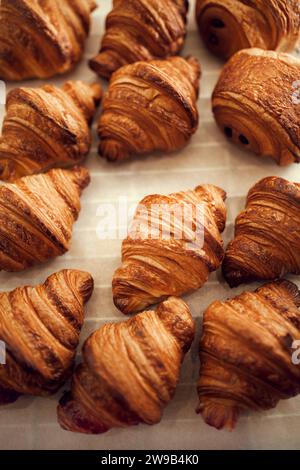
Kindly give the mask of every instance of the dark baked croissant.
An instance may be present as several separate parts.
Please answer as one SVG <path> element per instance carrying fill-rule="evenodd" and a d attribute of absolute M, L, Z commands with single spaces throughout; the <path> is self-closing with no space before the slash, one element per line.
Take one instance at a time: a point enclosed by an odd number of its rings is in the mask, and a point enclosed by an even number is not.
<path fill-rule="evenodd" d="M 58 419 L 61 426 L 68 431 L 95 434 L 103 433 L 113 427 L 125 427 L 142 423 L 153 425 L 161 420 L 163 410 L 173 397 L 179 378 L 181 363 L 192 342 L 194 335 L 194 322 L 187 306 L 182 300 L 172 297 L 159 305 L 155 311 L 146 311 L 125 322 L 107 324 L 96 331 L 86 341 L 83 348 L 83 363 L 77 367 L 73 376 L 71 392 L 67 393 L 61 400 L 58 409 Z"/>
<path fill-rule="evenodd" d="M 113 8 L 106 20 L 106 31 L 102 40 L 99 54 L 89 62 L 91 67 L 98 75 L 106 78 L 110 77 L 112 73 L 122 66 L 133 62 L 163 58 L 178 54 L 183 45 L 186 33 L 186 19 L 188 7 L 188 0 L 113 0 Z"/>
<path fill-rule="evenodd" d="M 283 276 L 288 273 L 300 275 L 300 184 L 290 182 L 278 177 L 266 177 L 253 186 L 248 194 L 246 208 L 236 219 L 235 228 L 235 237 L 227 247 L 223 264 L 223 274 L 231 287 L 244 283 L 259 280 L 272 280 Z"/>
<path fill-rule="evenodd" d="M 300 137 L 299 128 L 300 124 L 299 103 L 297 92 L 297 86 L 300 74 L 300 60 L 287 54 L 281 54 L 271 51 L 265 51 L 258 49 L 248 49 L 236 53 L 225 66 L 221 74 L 213 94 L 212 103 L 215 118 L 219 126 L 231 141 L 262 156 L 272 157 L 279 165 L 287 165 L 291 163 L 300 161 Z"/>
<path fill-rule="evenodd" d="M 179 296 L 192 290 L 200 288 L 207 280 L 210 272 L 215 271 L 220 265 L 224 256 L 223 243 L 220 233 L 224 230 L 226 218 L 226 210 L 224 202 L 226 195 L 222 189 L 212 185 L 202 185 L 193 190 L 165 195 L 151 195 L 144 198 L 137 209 L 129 235 L 122 243 L 122 266 L 115 271 L 112 284 L 114 303 L 125 314 L 137 312 L 171 295 Z"/>
<path fill-rule="evenodd" d="M 80 81 L 69 81 L 60 89 L 51 85 L 46 85 L 40 88 L 16 88 L 9 93 L 7 99 L 7 113 L 3 124 L 2 135 L 0 139 L 0 179 L 12 181 L 22 176 L 45 171 L 53 167 L 64 167 L 73 165 L 82 161 L 89 151 L 91 146 L 91 137 L 89 127 L 102 94 L 100 84 L 87 85 Z"/>
<path fill-rule="evenodd" d="M 205 43 L 212 53 L 227 59 L 239 50 L 251 47 L 258 47 L 267 50 L 292 51 L 296 46 L 300 37 L 300 7 L 299 0 L 197 0 L 196 9 L 196 17 L 200 33 Z"/>
<path fill-rule="evenodd" d="M 7 80 L 22 80 L 28 78 L 46 78 L 69 71 L 80 59 L 83 53 L 84 45 L 90 29 L 90 14 L 96 7 L 96 2 L 92 0 L 1 0 L 0 5 L 0 78 Z"/>
<path fill-rule="evenodd" d="M 62 170 L 58 169 L 52 170 L 45 174 L 23 177 L 14 184 L 4 184 L 0 186 L 0 270 L 11 271 L 20 271 L 37 263 L 44 262 L 50 259 L 63 254 L 69 249 L 72 233 L 72 227 L 80 212 L 80 195 L 82 191 L 89 183 L 89 171 L 82 167 L 78 167 L 72 170 Z"/>
<path fill-rule="evenodd" d="M 64 270 L 49 276 L 45 283 L 34 287 L 21 287 L 9 292 L 0 292 L 0 339 L 5 343 L 6 355 L 5 364 L 0 365 L 0 405 L 13 402 L 22 394 L 40 395 L 42 396 L 54 393 L 71 374 L 76 350 L 84 317 L 83 305 L 89 300 L 93 290 L 93 280 L 89 273 L 75 270 Z"/>
<path fill-rule="evenodd" d="M 103 103 L 103 111 L 99 121 L 98 131 L 100 139 L 99 154 L 110 160 L 122 160 L 133 154 L 142 154 L 157 150 L 169 152 L 177 150 L 184 146 L 198 127 L 198 113 L 196 104 L 198 92 L 200 73 L 200 68 L 197 60 L 193 58 L 184 59 L 179 57 L 173 57 L 167 60 L 161 61 L 140 62 L 122 67 L 113 76 Z"/>
<path fill-rule="evenodd" d="M 200 376 L 198 384 L 199 406 L 197 411 L 201 413 L 206 423 L 218 429 L 225 428 L 232 430 L 235 426 L 241 411 L 248 409 L 258 411 L 274 408 L 281 399 L 288 399 L 300 393 L 300 367 L 293 362 L 294 340 L 300 341 L 300 293 L 296 285 L 287 281 L 279 281 L 263 285 L 254 292 L 245 292 L 230 300 L 213 302 L 204 313 L 203 328 L 200 344 Z"/>

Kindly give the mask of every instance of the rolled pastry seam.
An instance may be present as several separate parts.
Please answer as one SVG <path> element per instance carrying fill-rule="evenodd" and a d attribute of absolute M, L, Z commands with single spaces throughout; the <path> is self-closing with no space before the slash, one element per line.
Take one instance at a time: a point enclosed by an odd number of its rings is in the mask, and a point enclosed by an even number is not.
<path fill-rule="evenodd" d="M 225 428 L 233 430 L 241 413 L 246 410 L 261 411 L 274 408 L 280 400 L 293 397 L 300 393 L 300 367 L 295 357 L 295 345 L 300 339 L 300 293 L 296 285 L 286 280 L 282 280 L 263 285 L 254 292 L 244 292 L 240 295 L 226 301 L 214 301 L 204 313 L 202 335 L 200 341 L 200 374 L 198 384 L 199 405 L 197 411 L 209 425 L 219 429 Z"/>
<path fill-rule="evenodd" d="M 100 434 L 114 427 L 123 428 L 141 423 L 152 425 L 160 422 L 164 408 L 173 398 L 179 378 L 182 361 L 192 342 L 194 335 L 194 322 L 188 307 L 181 299 L 172 297 L 162 303 L 153 311 L 146 311 L 124 322 L 106 324 L 93 333 L 86 341 L 83 348 L 83 361 L 75 370 L 72 381 L 71 391 L 64 395 L 58 406 L 58 420 L 62 428 L 70 431 L 91 434 Z"/>

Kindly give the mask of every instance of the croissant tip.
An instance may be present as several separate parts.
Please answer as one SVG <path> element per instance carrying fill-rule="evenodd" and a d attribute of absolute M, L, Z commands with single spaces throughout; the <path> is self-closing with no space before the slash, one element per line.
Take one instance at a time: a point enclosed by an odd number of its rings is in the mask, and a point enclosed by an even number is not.
<path fill-rule="evenodd" d="M 5 389 L 0 386 L 0 406 L 5 405 L 12 404 L 22 395 L 17 392 L 13 390 L 11 390 Z"/>
<path fill-rule="evenodd" d="M 102 139 L 100 142 L 98 149 L 98 153 L 100 157 L 104 158 L 108 161 L 110 162 L 114 162 L 118 161 L 125 160 L 129 157 L 129 153 L 128 151 L 122 143 L 116 140 L 109 139 L 111 140 Z M 100 134 L 100 140 L 101 138 L 101 132 Z"/>
<path fill-rule="evenodd" d="M 130 307 L 130 303 L 129 298 L 124 297 L 124 298 L 113 295 L 113 301 L 116 308 L 125 315 L 128 315 L 132 313 L 136 313 Z"/>
<path fill-rule="evenodd" d="M 93 422 L 92 417 L 88 416 L 86 411 L 78 402 L 74 400 L 71 392 L 66 392 L 61 398 L 57 407 L 57 416 L 58 422 L 62 429 L 68 431 L 86 434 L 102 434 L 108 431 L 110 429 L 98 422 Z"/>
<path fill-rule="evenodd" d="M 85 271 L 76 271 L 75 269 L 74 274 L 78 280 L 77 283 L 77 287 L 83 300 L 83 303 L 87 303 L 91 297 L 94 289 L 94 280 L 90 273 L 89 273 Z"/>
<path fill-rule="evenodd" d="M 68 170 L 73 173 L 75 180 L 76 183 L 81 191 L 85 189 L 90 183 L 91 180 L 89 170 L 86 168 L 82 166 L 75 166 L 72 170 Z"/>
<path fill-rule="evenodd" d="M 272 282 L 271 285 L 280 287 L 281 288 L 285 290 L 292 299 L 296 306 L 300 308 L 300 290 L 296 284 L 291 281 L 284 279 L 279 279 L 277 280 Z M 268 284 L 269 283 L 267 283 L 257 289 L 257 293 L 258 292 L 263 289 L 265 289 Z"/>
<path fill-rule="evenodd" d="M 103 91 L 101 86 L 99 83 L 95 82 L 90 85 L 90 89 L 91 89 L 94 102 L 94 103 L 97 107 L 100 103 L 102 99 L 103 95 Z"/>

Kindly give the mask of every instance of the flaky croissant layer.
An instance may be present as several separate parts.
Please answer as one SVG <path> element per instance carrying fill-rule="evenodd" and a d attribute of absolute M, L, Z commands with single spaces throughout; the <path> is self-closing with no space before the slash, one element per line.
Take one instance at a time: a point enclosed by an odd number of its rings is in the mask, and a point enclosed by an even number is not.
<path fill-rule="evenodd" d="M 105 432 L 113 427 L 125 427 L 141 423 L 154 424 L 161 420 L 163 410 L 173 397 L 178 381 L 182 361 L 192 342 L 194 335 L 194 322 L 187 306 L 182 300 L 172 297 L 159 305 L 155 311 L 146 311 L 125 322 L 106 324 L 91 335 L 83 346 L 83 363 L 77 367 L 73 376 L 71 392 L 66 394 L 60 402 L 58 409 L 58 421 L 64 429 L 75 432 L 99 434 Z"/>
<path fill-rule="evenodd" d="M 263 157 L 271 157 L 280 165 L 286 165 L 300 161 L 300 125 L 299 102 L 297 92 L 300 73 L 300 59 L 296 58 L 291 55 L 258 49 L 246 49 L 235 54 L 224 67 L 213 93 L 212 102 L 214 116 L 218 125 L 230 141 Z"/>
<path fill-rule="evenodd" d="M 89 127 L 103 93 L 99 84 L 88 85 L 80 81 L 67 81 L 62 88 L 50 85 L 46 85 L 39 88 L 17 88 L 8 93 L 6 107 L 7 112 L 4 119 L 0 141 L 0 180 L 13 181 L 23 176 L 46 171 L 54 167 L 67 167 L 81 162 L 89 152 L 91 145 L 91 137 Z"/>
<path fill-rule="evenodd" d="M 134 230 L 122 243 L 122 266 L 115 271 L 112 284 L 114 304 L 125 314 L 137 312 L 171 295 L 179 296 L 190 291 L 200 288 L 207 280 L 210 272 L 217 270 L 223 259 L 224 253 L 221 233 L 224 229 L 226 220 L 225 193 L 222 189 L 212 185 L 203 185 L 197 187 L 193 190 L 165 195 L 151 195 L 146 197 L 140 202 L 133 220 L 132 226 Z"/>
<path fill-rule="evenodd" d="M 80 196 L 82 191 L 89 183 L 90 179 L 88 170 L 82 167 L 77 167 L 71 170 L 63 170 L 55 169 L 44 174 L 22 177 L 13 184 L 5 183 L 0 186 L 0 270 L 11 271 L 21 271 L 37 263 L 41 263 L 63 254 L 69 249 L 71 241 L 73 224 L 77 220 L 80 210 Z"/>
<path fill-rule="evenodd" d="M 262 286 L 254 292 L 245 292 L 234 298 L 223 302 L 219 301 L 213 302 L 204 313 L 202 336 L 200 342 L 200 375 L 198 384 L 199 404 L 198 409 L 206 423 L 218 429 L 227 428 L 232 431 L 242 410 L 260 411 L 274 408 L 281 399 L 287 399 L 300 393 L 300 366 L 293 361 L 294 341 L 300 341 L 300 293 L 296 285 L 287 281 L 278 281 Z"/>
<path fill-rule="evenodd" d="M 0 78 L 7 80 L 22 80 L 32 78 L 47 78 L 64 73 L 72 69 L 82 56 L 86 39 L 89 33 L 90 25 L 90 14 L 96 7 L 96 2 L 92 0 L 1 0 L 0 5 Z"/>
<path fill-rule="evenodd" d="M 179 57 L 173 57 L 167 60 L 159 61 L 139 62 L 125 66 L 113 74 L 108 90 L 103 102 L 103 112 L 99 119 L 98 130 L 100 140 L 99 154 L 111 161 L 123 160 L 132 155 L 142 154 L 157 150 L 169 152 L 178 150 L 184 146 L 195 132 L 198 126 L 197 96 L 199 88 L 200 68 L 197 60 L 191 57 L 186 59 Z"/>
<path fill-rule="evenodd" d="M 44 283 L 35 287 L 27 286 L 18 288 L 13 291 L 0 293 L 0 340 L 4 342 L 6 350 L 5 364 L 0 365 L 0 405 L 13 402 L 22 394 L 41 395 L 48 395 L 55 392 L 71 374 L 75 354 L 84 317 L 83 305 L 89 300 L 93 290 L 93 280 L 89 273 L 75 270 L 64 270 L 50 276 Z"/>
<path fill-rule="evenodd" d="M 255 184 L 250 190 L 247 197 L 246 208 L 238 216 L 235 222 L 235 234 L 234 238 L 227 247 L 222 267 L 224 276 L 231 287 L 247 282 L 276 279 L 287 274 L 300 275 L 300 184 L 291 182 L 279 177 L 267 177 Z"/>
<path fill-rule="evenodd" d="M 215 54 L 227 59 L 239 50 L 251 47 L 257 47 L 267 50 L 276 50 L 285 52 L 292 51 L 300 40 L 300 6 L 298 0 L 197 0 L 196 9 L 196 17 L 201 35 L 208 48 Z"/>
<path fill-rule="evenodd" d="M 183 45 L 186 33 L 186 18 L 188 7 L 188 0 L 113 0 L 113 7 L 106 20 L 106 31 L 102 40 L 99 54 L 90 61 L 91 68 L 99 75 L 108 79 L 114 71 L 124 65 L 140 61 L 166 58 L 171 55 L 175 55 L 179 52 Z"/>

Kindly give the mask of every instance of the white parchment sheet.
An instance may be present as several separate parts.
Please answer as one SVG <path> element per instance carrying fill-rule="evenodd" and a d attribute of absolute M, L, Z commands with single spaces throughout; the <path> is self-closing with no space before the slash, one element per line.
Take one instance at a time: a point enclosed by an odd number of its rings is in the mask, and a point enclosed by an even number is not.
<path fill-rule="evenodd" d="M 67 254 L 48 263 L 17 274 L 0 272 L 0 290 L 8 290 L 27 283 L 33 284 L 41 282 L 50 274 L 63 268 L 76 268 L 89 271 L 95 279 L 95 289 L 91 300 L 87 306 L 85 323 L 81 335 L 81 343 L 95 329 L 105 322 L 126 319 L 114 306 L 111 293 L 111 281 L 114 270 L 120 263 L 120 240 L 99 240 L 96 231 L 101 221 L 97 208 L 104 202 L 117 204 L 120 197 L 128 199 L 128 204 L 137 203 L 144 195 L 158 192 L 165 193 L 192 188 L 202 183 L 212 183 L 220 186 L 227 191 L 228 222 L 224 237 L 226 244 L 233 235 L 233 220 L 245 204 L 245 196 L 249 188 L 262 177 L 276 175 L 300 182 L 300 166 L 292 165 L 287 168 L 280 168 L 272 160 L 264 160 L 244 152 L 227 142 L 215 124 L 211 112 L 210 97 L 223 63 L 205 50 L 197 34 L 194 18 L 195 1 L 191 0 L 189 30 L 183 54 L 192 54 L 200 60 L 202 68 L 201 93 L 199 101 L 200 121 L 199 129 L 187 147 L 176 154 L 144 157 L 116 166 L 99 158 L 97 154 L 98 139 L 93 125 L 94 143 L 87 164 L 93 180 L 82 196 L 82 210 L 78 221 L 75 225 L 72 247 Z M 56 404 L 66 386 L 57 395 L 50 398 L 21 397 L 15 404 L 0 408 L 0 449 L 209 449 L 300 448 L 300 397 L 281 402 L 277 408 L 267 413 L 243 415 L 234 432 L 218 431 L 206 425 L 195 412 L 197 401 L 196 384 L 199 366 L 197 351 L 203 311 L 214 299 L 223 299 L 240 293 L 246 286 L 231 290 L 218 273 L 212 275 L 203 288 L 191 295 L 185 297 L 197 322 L 197 337 L 183 364 L 181 378 L 175 397 L 166 410 L 160 424 L 153 426 L 141 425 L 122 430 L 112 430 L 100 436 L 88 436 L 62 431 L 56 421 Z M 104 29 L 104 19 L 111 7 L 111 0 L 100 0 L 100 8 L 93 13 L 93 29 L 82 61 L 72 74 L 48 81 L 58 85 L 69 79 L 80 79 L 92 82 L 97 80 L 96 75 L 87 67 L 87 60 L 97 52 Z M 40 86 L 41 80 L 21 83 L 28 86 Z M 9 84 L 8 90 L 17 85 Z M 256 285 L 252 284 L 248 288 L 255 289 Z M 299 279 L 294 279 L 300 286 Z"/>

